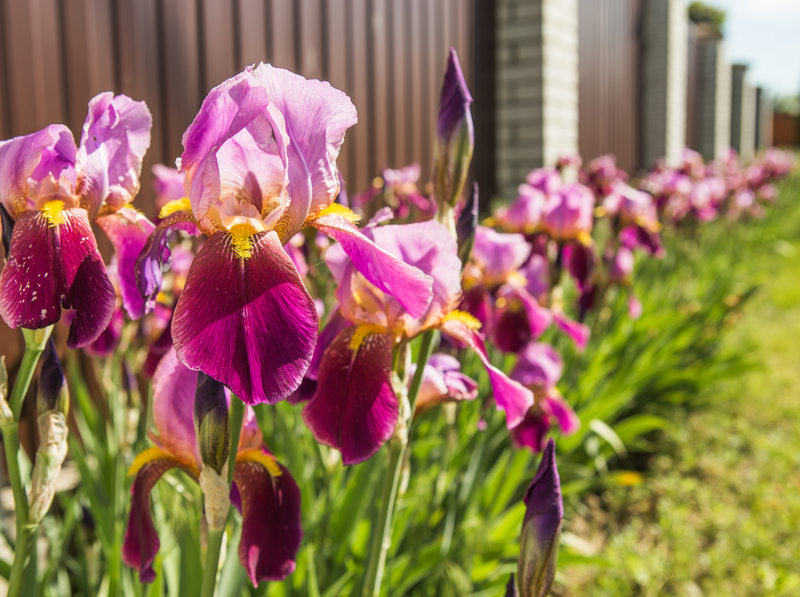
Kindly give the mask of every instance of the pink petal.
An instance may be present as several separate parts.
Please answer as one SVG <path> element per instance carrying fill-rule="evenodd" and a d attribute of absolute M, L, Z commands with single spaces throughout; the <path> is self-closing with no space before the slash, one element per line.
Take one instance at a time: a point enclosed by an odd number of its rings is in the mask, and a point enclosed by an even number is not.
<path fill-rule="evenodd" d="M 149 147 L 152 118 L 144 101 L 137 102 L 124 95 L 114 96 L 112 92 L 103 92 L 89 101 L 89 111 L 85 121 L 76 160 L 78 179 L 76 191 L 93 219 L 105 201 L 115 211 L 132 201 L 139 190 L 140 184 L 139 178 L 144 155 Z"/>
<path fill-rule="evenodd" d="M 569 335 L 579 350 L 584 350 L 587 346 L 590 335 L 590 328 L 583 324 L 577 322 L 566 317 L 563 312 L 554 309 L 553 316 L 557 327 L 568 335 Z"/>
<path fill-rule="evenodd" d="M 158 432 L 158 436 L 151 435 L 151 440 L 167 452 L 184 462 L 200 464 L 201 460 L 197 445 L 193 415 L 193 409 L 198 373 L 190 369 L 178 360 L 175 349 L 171 347 L 158 364 L 152 380 L 153 394 L 152 406 L 154 423 Z"/>
<path fill-rule="evenodd" d="M 521 423 L 526 413 L 534 403 L 534 396 L 532 392 L 517 382 L 507 377 L 502 371 L 491 365 L 487 355 L 483 340 L 479 334 L 458 320 L 451 320 L 443 323 L 440 327 L 442 331 L 465 344 L 474 350 L 481 360 L 485 367 L 489 376 L 498 410 L 502 410 L 506 413 L 508 429 L 512 429 Z"/>
<path fill-rule="evenodd" d="M 565 435 L 569 435 L 580 429 L 580 420 L 563 398 L 556 393 L 550 392 L 541 402 L 542 409 L 549 415 L 556 419 L 562 431 Z"/>
<path fill-rule="evenodd" d="M 301 498 L 299 490 L 288 469 L 278 463 L 282 475 L 273 477 L 263 465 L 253 461 L 245 461 L 236 463 L 233 477 L 241 499 L 242 509 L 242 533 L 238 548 L 239 559 L 254 586 L 264 580 L 279 582 L 295 570 L 295 560 L 303 535 L 301 524 Z"/>
<path fill-rule="evenodd" d="M 113 245 L 117 255 L 118 264 L 117 268 L 123 304 L 130 318 L 136 320 L 145 313 L 145 301 L 138 288 L 136 282 L 135 266 L 141 252 L 155 227 L 144 215 L 131 208 L 123 208 L 115 214 L 98 218 L 96 221 Z"/>
<path fill-rule="evenodd" d="M 529 344 L 520 353 L 518 361 L 510 373 L 510 377 L 527 387 L 535 386 L 547 389 L 552 388 L 559 380 L 563 371 L 564 363 L 557 351 L 549 344 L 533 342 Z"/>
<path fill-rule="evenodd" d="M 326 215 L 313 221 L 312 225 L 325 234 L 337 240 L 358 271 L 370 282 L 382 291 L 396 298 L 406 311 L 414 317 L 421 317 L 431 304 L 434 281 L 430 276 L 402 260 L 401 256 L 394 254 L 366 236 L 353 224 L 340 216 Z M 326 262 L 333 261 L 338 257 L 334 246 L 329 248 L 326 254 Z M 375 228 L 375 234 L 387 227 Z M 335 275 L 335 265 L 330 267 Z"/>
<path fill-rule="evenodd" d="M 299 385 L 308 367 L 318 335 L 318 323 L 315 305 L 274 232 L 261 232 L 251 237 L 252 257 L 240 259 L 234 251 L 231 236 L 225 232 L 217 232 L 202 247 L 193 262 L 182 294 L 176 308 L 172 329 L 173 340 L 179 357 L 188 367 L 200 370 L 223 383 L 248 404 L 275 403 L 289 396 Z"/>
<path fill-rule="evenodd" d="M 471 259 L 482 269 L 485 284 L 492 288 L 505 282 L 509 276 L 524 264 L 530 255 L 531 247 L 522 234 L 503 234 L 483 226 L 477 226 L 476 233 Z"/>
<path fill-rule="evenodd" d="M 392 350 L 394 343 L 392 334 L 377 334 L 368 336 L 355 353 L 348 346 L 357 327 L 348 327 L 340 333 L 325 353 L 319 372 L 317 392 L 303 409 L 303 418 L 317 440 L 341 451 L 343 463 L 347 465 L 359 463 L 368 459 L 392 436 L 398 417 L 398 403 L 390 382 L 392 363 Z"/>
<path fill-rule="evenodd" d="M 546 441 L 547 434 L 551 426 L 548 418 L 545 413 L 537 409 L 531 409 L 526 415 L 523 421 L 516 427 L 510 431 L 511 437 L 514 444 L 518 447 L 528 447 L 533 453 L 538 453 L 544 450 Z"/>

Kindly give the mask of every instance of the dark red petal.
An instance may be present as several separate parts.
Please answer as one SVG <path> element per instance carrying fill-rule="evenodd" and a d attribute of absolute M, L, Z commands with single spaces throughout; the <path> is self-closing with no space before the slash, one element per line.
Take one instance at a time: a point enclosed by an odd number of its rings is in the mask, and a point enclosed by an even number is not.
<path fill-rule="evenodd" d="M 318 334 L 318 320 L 315 305 L 303 284 L 298 272 L 285 252 L 274 232 L 262 232 L 251 237 L 251 257 L 241 259 L 234 250 L 230 234 L 218 231 L 205 243 L 192 263 L 185 287 L 177 305 L 172 326 L 173 341 L 179 357 L 188 367 L 198 370 L 223 383 L 248 404 L 275 403 L 289 396 L 300 384 L 312 357 Z"/>
<path fill-rule="evenodd" d="M 295 559 L 303 536 L 301 524 L 301 499 L 299 490 L 288 469 L 278 463 L 282 475 L 272 476 L 264 466 L 255 461 L 237 462 L 233 478 L 241 500 L 242 514 L 242 534 L 238 548 L 239 559 L 255 587 L 261 580 L 276 581 L 282 580 L 295 569 Z"/>
<path fill-rule="evenodd" d="M 160 543 L 152 518 L 150 506 L 150 494 L 154 485 L 166 471 L 180 465 L 174 460 L 159 459 L 150 461 L 141 468 L 138 473 L 131 490 L 132 496 L 131 509 L 122 549 L 122 561 L 128 566 L 138 571 L 141 582 L 146 583 L 152 582 L 156 576 L 152 564 L 159 549 Z"/>
<path fill-rule="evenodd" d="M 318 441 L 341 450 L 344 465 L 355 464 L 368 459 L 392 436 L 398 417 L 398 402 L 391 385 L 392 351 L 394 339 L 391 333 L 369 335 L 355 352 L 350 347 L 350 342 L 357 327 L 353 326 L 343 329 L 325 353 L 318 375 L 318 385 L 316 393 L 303 410 L 304 420 Z"/>

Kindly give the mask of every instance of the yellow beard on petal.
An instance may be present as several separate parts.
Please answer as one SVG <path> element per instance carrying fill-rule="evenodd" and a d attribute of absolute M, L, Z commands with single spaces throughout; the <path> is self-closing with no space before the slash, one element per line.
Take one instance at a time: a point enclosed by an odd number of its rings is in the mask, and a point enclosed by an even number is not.
<path fill-rule="evenodd" d="M 269 473 L 273 477 L 277 477 L 282 475 L 282 471 L 274 458 L 258 449 L 250 449 L 239 453 L 236 458 L 236 462 L 255 462 L 261 464 Z"/>
<path fill-rule="evenodd" d="M 454 310 L 449 313 L 443 320 L 443 322 L 454 321 L 460 322 L 467 326 L 469 329 L 476 330 L 480 329 L 482 325 L 479 320 L 470 314 L 464 311 Z"/>
<path fill-rule="evenodd" d="M 175 212 L 182 211 L 191 211 L 191 206 L 190 199 L 186 197 L 179 199 L 170 201 L 162 207 L 159 213 L 159 218 L 163 219 Z"/>
<path fill-rule="evenodd" d="M 373 324 L 359 324 L 353 334 L 349 342 L 348 346 L 352 352 L 357 351 L 369 335 L 387 333 L 387 328 Z"/>
<path fill-rule="evenodd" d="M 348 208 L 338 203 L 333 203 L 313 216 L 313 219 L 317 219 L 327 215 L 337 215 L 353 223 L 357 223 L 361 218 L 360 216 Z"/>
<path fill-rule="evenodd" d="M 228 232 L 231 237 L 234 251 L 239 258 L 246 259 L 252 257 L 252 242 L 251 237 L 258 232 L 252 224 L 246 222 L 242 222 L 231 227 Z"/>
<path fill-rule="evenodd" d="M 47 202 L 42 206 L 41 211 L 44 216 L 48 221 L 51 228 L 65 223 L 65 218 L 63 211 L 66 202 L 59 200 L 52 200 Z"/>

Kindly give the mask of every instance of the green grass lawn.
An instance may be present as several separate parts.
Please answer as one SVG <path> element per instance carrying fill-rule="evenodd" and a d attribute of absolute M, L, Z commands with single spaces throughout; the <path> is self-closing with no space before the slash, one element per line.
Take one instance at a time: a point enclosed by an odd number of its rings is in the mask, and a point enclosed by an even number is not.
<path fill-rule="evenodd" d="M 704 268 L 703 256 L 726 250 L 734 243 L 738 248 L 732 267 L 738 270 L 743 285 L 759 284 L 759 291 L 742 311 L 741 318 L 726 334 L 725 342 L 730 349 L 745 349 L 752 367 L 745 373 L 706 389 L 686 407 L 677 407 L 671 416 L 675 431 L 655 436 L 657 447 L 641 484 L 590 495 L 582 500 L 577 512 L 566 523 L 567 538 L 607 565 L 572 565 L 561 568 L 558 595 L 605 595 L 800 595 L 800 179 L 797 175 L 782 185 L 780 202 L 763 221 L 744 222 L 733 240 L 725 234 L 712 234 L 693 267 L 698 275 L 713 275 Z M 708 226 L 726 226 L 721 221 Z"/>

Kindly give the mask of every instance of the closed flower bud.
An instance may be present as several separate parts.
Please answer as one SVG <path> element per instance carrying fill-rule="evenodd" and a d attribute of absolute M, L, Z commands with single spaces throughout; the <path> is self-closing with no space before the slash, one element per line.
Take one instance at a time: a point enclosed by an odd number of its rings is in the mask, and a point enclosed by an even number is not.
<path fill-rule="evenodd" d="M 551 437 L 545 449 L 536 474 L 525 495 L 526 512 L 522 526 L 518 572 L 519 592 L 522 597 L 543 597 L 548 594 L 555 576 L 563 512 L 563 506 L 559 476 L 556 466 L 554 442 Z"/>
<path fill-rule="evenodd" d="M 227 462 L 231 446 L 228 406 L 223 384 L 200 372 L 198 376 L 194 405 L 194 423 L 200 454 L 204 465 L 213 469 L 217 474 L 221 474 L 223 468 Z"/>
<path fill-rule="evenodd" d="M 475 234 L 478 223 L 479 197 L 479 189 L 477 181 L 473 187 L 473 192 L 464 205 L 457 222 L 456 227 L 458 250 L 458 255 L 462 263 L 462 269 L 467 263 L 474 244 Z"/>
<path fill-rule="evenodd" d="M 515 577 L 513 573 L 511 573 L 509 581 L 506 586 L 506 590 L 505 597 L 519 597 L 519 593 L 517 585 L 515 581 Z"/>
<path fill-rule="evenodd" d="M 437 133 L 435 145 L 434 182 L 434 193 L 441 212 L 445 211 L 449 212 L 457 202 L 466 179 L 474 148 L 474 129 L 470 108 L 472 98 L 466 84 L 455 50 L 451 48 L 449 54 L 448 65 L 443 84 L 437 124 Z"/>
<path fill-rule="evenodd" d="M 38 388 L 37 403 L 39 440 L 32 477 L 30 494 L 28 498 L 30 506 L 28 523 L 35 526 L 39 524 L 49 509 L 55 493 L 55 485 L 67 452 L 67 443 L 68 429 L 66 416 L 69 409 L 69 394 L 63 371 L 52 338 L 48 338 L 44 352 Z"/>

